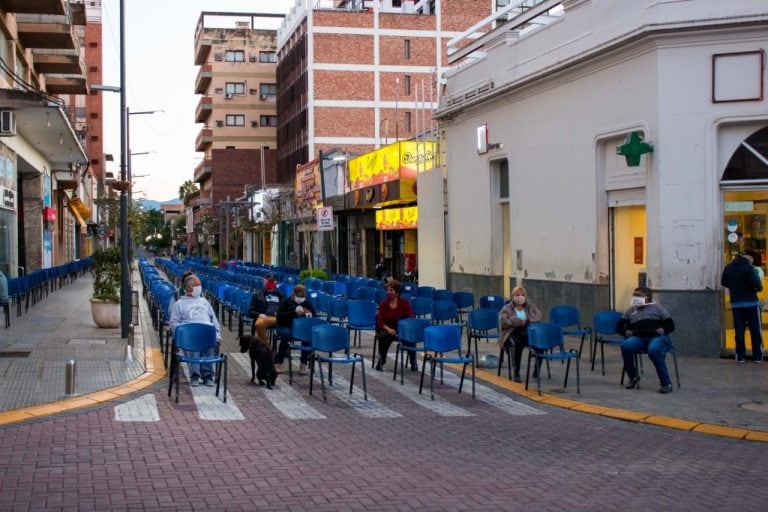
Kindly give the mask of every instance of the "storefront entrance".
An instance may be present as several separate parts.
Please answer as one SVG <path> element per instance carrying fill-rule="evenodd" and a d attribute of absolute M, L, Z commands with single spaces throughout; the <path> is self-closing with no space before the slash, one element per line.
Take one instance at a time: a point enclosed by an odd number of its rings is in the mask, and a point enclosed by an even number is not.
<path fill-rule="evenodd" d="M 633 290 L 640 285 L 646 286 L 646 265 L 647 237 L 646 210 L 644 205 L 633 205 L 610 208 L 610 214 L 611 272 L 611 301 L 613 308 L 619 311 L 625 311 L 629 306 Z"/>

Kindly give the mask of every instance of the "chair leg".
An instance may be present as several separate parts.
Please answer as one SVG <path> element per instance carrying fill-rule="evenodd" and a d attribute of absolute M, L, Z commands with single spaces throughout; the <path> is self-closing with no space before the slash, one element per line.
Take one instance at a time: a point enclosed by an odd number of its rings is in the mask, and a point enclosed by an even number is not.
<path fill-rule="evenodd" d="M 352 364 L 352 368 L 350 378 L 350 382 L 349 393 L 351 396 L 353 389 L 354 381 L 355 367 L 356 363 L 354 361 Z M 330 383 L 330 378 L 329 381 Z"/>
<path fill-rule="evenodd" d="M 227 403 L 228 380 L 228 354 L 223 354 L 224 360 L 224 376 L 223 397 L 223 403 Z"/>
<path fill-rule="evenodd" d="M 372 363 L 372 368 L 375 367 L 378 345 L 378 340 L 376 336 L 374 336 L 373 344 Z"/>
<path fill-rule="evenodd" d="M 427 356 L 426 352 L 425 352 L 422 364 L 421 377 L 420 376 L 419 394 L 421 394 L 423 389 L 423 385 L 425 372 L 426 368 L 426 364 L 428 356 Z"/>
<path fill-rule="evenodd" d="M 578 357 L 576 360 L 576 367 L 577 387 L 577 394 L 580 394 L 580 361 Z"/>
<path fill-rule="evenodd" d="M 315 364 L 315 357 L 313 353 L 310 357 L 310 368 L 309 381 L 310 379 L 309 388 L 309 395 L 311 396 L 313 393 L 313 385 Z"/>
<path fill-rule="evenodd" d="M 463 364 L 462 372 L 460 380 L 460 384 L 458 390 L 459 395 L 461 393 L 466 372 L 467 362 Z"/>
<path fill-rule="evenodd" d="M 367 402 L 367 385 L 365 371 L 365 366 L 364 361 L 361 356 L 361 360 L 360 362 L 362 377 L 364 394 L 364 398 Z"/>
<path fill-rule="evenodd" d="M 436 369 L 436 360 L 432 357 L 430 361 L 431 363 L 431 373 L 430 388 L 431 400 L 435 401 L 434 400 L 434 384 Z M 442 365 L 441 367 L 441 372 L 442 370 Z"/>
<path fill-rule="evenodd" d="M 323 371 L 322 366 L 322 364 L 318 364 L 319 371 L 321 380 L 321 386 L 323 397 L 323 402 L 327 401 L 325 388 Z"/>
<path fill-rule="evenodd" d="M 292 357 L 291 351 L 289 345 L 289 348 L 287 356 L 288 360 L 289 378 L 289 385 L 293 385 L 292 365 Z"/>
<path fill-rule="evenodd" d="M 396 350 L 395 354 L 396 354 L 393 372 L 393 381 L 396 381 L 396 379 L 398 371 L 398 365 L 400 360 L 401 350 L 401 344 L 399 341 L 396 346 Z M 402 367 L 401 368 L 401 380 L 403 377 L 402 373 L 403 375 Z"/>
<path fill-rule="evenodd" d="M 679 375 L 678 364 L 675 352 L 673 351 L 672 350 L 672 354 L 675 371 L 676 378 L 678 389 L 680 389 L 680 382 Z"/>

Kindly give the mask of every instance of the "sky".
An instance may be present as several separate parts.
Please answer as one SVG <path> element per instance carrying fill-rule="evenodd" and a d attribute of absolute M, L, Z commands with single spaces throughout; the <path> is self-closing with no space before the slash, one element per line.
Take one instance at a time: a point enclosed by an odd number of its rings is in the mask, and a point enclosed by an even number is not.
<path fill-rule="evenodd" d="M 135 178 L 134 197 L 143 195 L 149 200 L 166 201 L 178 198 L 179 187 L 184 181 L 193 179 L 194 169 L 203 155 L 194 151 L 194 141 L 203 124 L 194 123 L 194 113 L 200 96 L 193 93 L 198 69 L 194 64 L 194 33 L 201 11 L 287 13 L 296 0 L 125 0 L 126 75 L 126 100 L 129 111 L 164 111 L 151 114 L 130 116 L 130 150 L 133 154 L 131 170 Z M 102 22 L 103 38 L 103 85 L 120 86 L 119 43 L 120 16 L 119 0 L 103 0 Z M 102 91 L 104 110 L 104 154 L 113 154 L 114 162 L 107 162 L 107 169 L 119 176 L 120 154 L 120 94 Z"/>

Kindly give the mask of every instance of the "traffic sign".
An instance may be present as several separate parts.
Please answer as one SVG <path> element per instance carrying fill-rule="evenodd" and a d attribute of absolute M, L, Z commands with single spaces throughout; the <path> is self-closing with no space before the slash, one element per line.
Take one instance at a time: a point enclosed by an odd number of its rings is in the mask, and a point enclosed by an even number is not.
<path fill-rule="evenodd" d="M 333 212 L 332 207 L 328 206 L 326 207 L 321 207 L 316 210 L 317 226 L 317 231 L 331 231 L 334 229 Z"/>

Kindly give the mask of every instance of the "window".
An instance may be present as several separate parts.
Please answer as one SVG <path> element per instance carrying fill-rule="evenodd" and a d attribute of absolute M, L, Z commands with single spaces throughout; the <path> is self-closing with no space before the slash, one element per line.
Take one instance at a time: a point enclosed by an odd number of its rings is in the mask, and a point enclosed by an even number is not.
<path fill-rule="evenodd" d="M 225 62 L 245 62 L 245 54 L 243 50 L 227 50 L 225 53 Z"/>
<path fill-rule="evenodd" d="M 226 126 L 245 126 L 245 115 L 241 114 L 226 114 Z"/>
<path fill-rule="evenodd" d="M 501 200 L 508 200 L 510 191 L 509 190 L 509 170 L 508 161 L 505 159 L 500 161 L 497 168 L 498 176 L 499 198 Z"/>
<path fill-rule="evenodd" d="M 226 82 L 225 88 L 226 94 L 239 95 L 245 95 L 245 83 L 239 82 Z"/>
<path fill-rule="evenodd" d="M 412 130 L 411 121 L 411 112 L 405 112 L 405 129 L 408 133 Z"/>
<path fill-rule="evenodd" d="M 277 56 L 276 52 L 272 51 L 263 51 L 259 53 L 259 63 L 277 63 Z"/>
<path fill-rule="evenodd" d="M 260 118 L 260 125 L 263 127 L 276 127 L 277 125 L 277 116 L 269 115 L 261 115 Z"/>
<path fill-rule="evenodd" d="M 408 96 L 411 95 L 411 76 L 409 75 L 404 75 L 404 95 Z"/>
<path fill-rule="evenodd" d="M 264 97 L 275 96 L 277 92 L 277 88 L 276 84 L 262 83 L 259 89 L 259 94 Z"/>
<path fill-rule="evenodd" d="M 408 61 L 411 57 L 411 43 L 410 39 L 404 39 L 404 59 Z"/>

